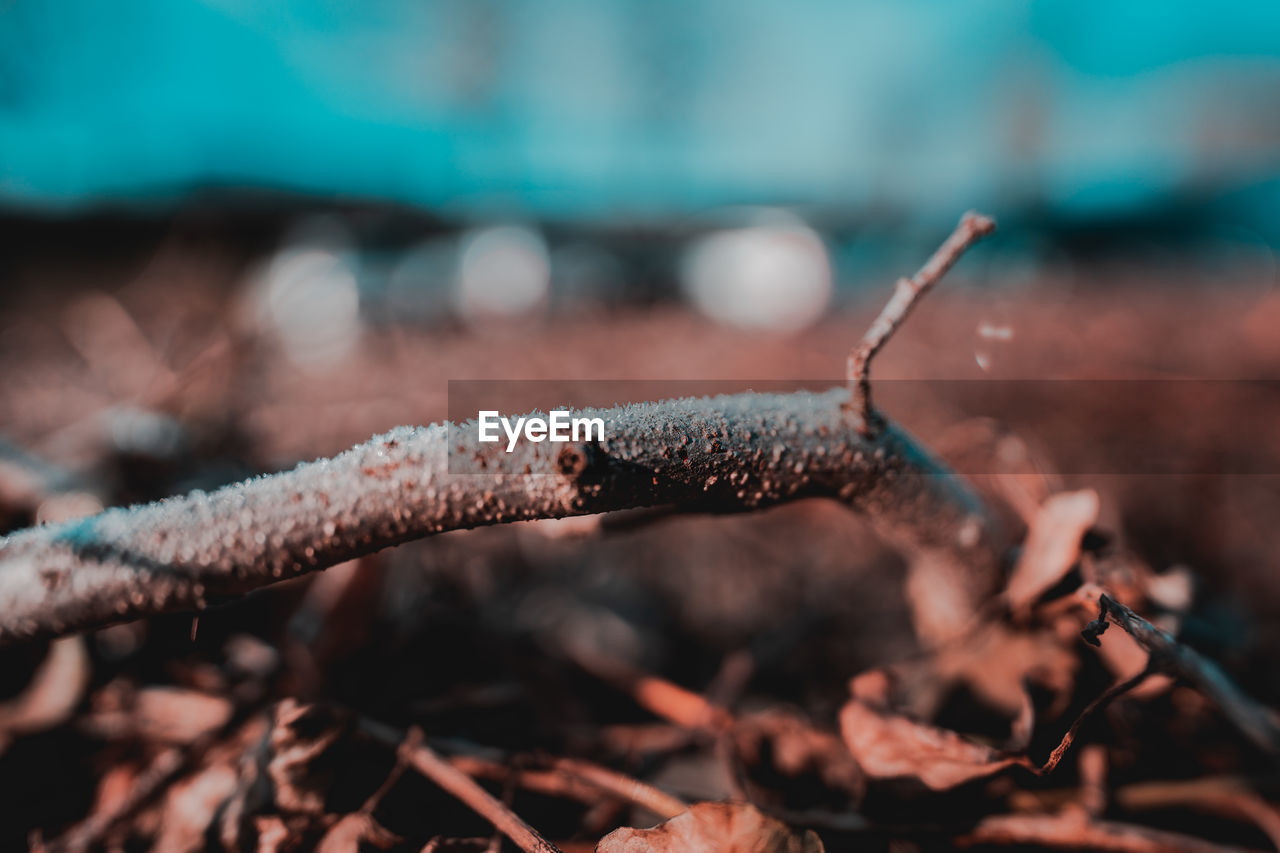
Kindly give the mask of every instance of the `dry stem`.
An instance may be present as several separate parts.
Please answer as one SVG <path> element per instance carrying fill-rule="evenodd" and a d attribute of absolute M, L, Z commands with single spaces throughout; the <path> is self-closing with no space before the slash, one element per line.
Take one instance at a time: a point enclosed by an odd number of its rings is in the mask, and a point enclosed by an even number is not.
<path fill-rule="evenodd" d="M 969 247 L 995 230 L 996 224 L 992 218 L 971 211 L 964 215 L 954 231 L 913 277 L 897 279 L 894 293 L 858 344 L 849 352 L 846 375 L 850 391 L 849 411 L 856 416 L 859 430 L 866 435 L 874 434 L 883 426 L 883 419 L 872 406 L 869 377 L 870 362 L 904 321 L 916 304 L 958 260 Z"/>
<path fill-rule="evenodd" d="M 545 839 L 532 827 L 468 776 L 440 756 L 422 741 L 420 734 L 415 728 L 401 748 L 403 760 L 487 820 L 499 831 L 527 853 L 559 853 L 559 849 Z"/>

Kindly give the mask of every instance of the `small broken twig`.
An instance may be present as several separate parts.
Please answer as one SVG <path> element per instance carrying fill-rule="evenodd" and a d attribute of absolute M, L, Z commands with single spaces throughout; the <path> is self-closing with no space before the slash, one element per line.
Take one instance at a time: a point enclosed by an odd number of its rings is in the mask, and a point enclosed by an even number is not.
<path fill-rule="evenodd" d="M 1082 814 L 1069 812 L 1055 815 L 995 815 L 984 818 L 967 834 L 955 840 L 960 847 L 1006 845 L 1052 849 L 1104 851 L 1108 853 L 1242 853 L 1242 848 L 1217 844 L 1194 837 L 1133 824 L 1088 820 Z"/>
<path fill-rule="evenodd" d="M 1099 598 L 1100 615 L 1082 631 L 1085 641 L 1100 647 L 1099 636 L 1113 623 L 1121 627 L 1150 654 L 1150 662 L 1148 668 L 1181 678 L 1199 690 L 1215 702 L 1224 715 L 1255 745 L 1273 755 L 1280 752 L 1280 728 L 1270 710 L 1247 695 L 1237 686 L 1212 662 L 1139 616 L 1129 608 L 1104 593 Z"/>
<path fill-rule="evenodd" d="M 1100 709 L 1121 695 L 1135 688 L 1155 672 L 1149 667 L 1130 678 L 1113 685 L 1089 702 L 1076 718 L 1043 765 L 1035 771 L 1038 775 L 1046 775 L 1054 770 L 1071 746 L 1084 722 Z"/>
<path fill-rule="evenodd" d="M 551 762 L 552 768 L 564 774 L 581 780 L 599 789 L 643 808 L 664 820 L 686 811 L 689 805 L 682 800 L 645 782 L 606 767 L 587 761 L 571 758 L 558 758 Z"/>
<path fill-rule="evenodd" d="M 964 215 L 954 231 L 913 277 L 897 279 L 894 293 L 858 344 L 849 353 L 846 373 L 850 394 L 848 409 L 858 420 L 858 430 L 865 435 L 873 435 L 883 427 L 884 421 L 874 409 L 871 399 L 869 373 L 871 360 L 901 325 L 915 305 L 959 259 L 968 248 L 980 239 L 994 232 L 997 223 L 990 217 L 971 211 Z"/>
<path fill-rule="evenodd" d="M 400 747 L 404 760 L 437 785 L 461 801 L 490 823 L 526 853 L 560 853 L 559 849 L 545 839 L 532 827 L 463 772 L 452 765 L 423 742 L 420 731 L 415 728 L 410 730 L 410 737 Z"/>

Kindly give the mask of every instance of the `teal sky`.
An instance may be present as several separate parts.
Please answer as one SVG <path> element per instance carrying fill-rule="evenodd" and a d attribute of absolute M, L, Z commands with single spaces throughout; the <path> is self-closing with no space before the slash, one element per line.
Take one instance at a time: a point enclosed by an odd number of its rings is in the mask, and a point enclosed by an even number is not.
<path fill-rule="evenodd" d="M 958 207 L 1023 205 L 1074 217 L 1140 210 L 1186 196 L 1235 198 L 1276 185 L 1280 154 L 1280 3 L 1054 2 L 762 2 L 758 0 L 487 2 L 172 0 L 15 0 L 0 5 L 0 205 L 61 211 L 106 203 L 165 204 L 203 186 L 265 188 L 315 196 L 388 199 L 463 217 L 502 215 L 624 221 L 680 215 L 731 203 L 791 203 L 853 212 L 888 209 L 951 217 Z"/>

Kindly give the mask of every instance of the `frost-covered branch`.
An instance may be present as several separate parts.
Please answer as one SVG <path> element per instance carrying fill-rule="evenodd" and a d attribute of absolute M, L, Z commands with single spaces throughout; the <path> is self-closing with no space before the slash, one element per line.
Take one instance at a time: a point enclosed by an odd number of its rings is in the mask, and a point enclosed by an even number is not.
<path fill-rule="evenodd" d="M 478 443 L 474 424 L 398 428 L 337 456 L 224 488 L 18 532 L 0 541 L 0 643 L 66 633 L 163 612 L 197 608 L 392 545 L 441 532 L 521 520 L 552 518 L 663 504 L 691 504 L 723 510 L 751 509 L 809 496 L 834 496 L 865 512 L 890 538 L 909 547 L 953 550 L 972 571 L 975 601 L 989 594 L 994 575 L 988 515 L 975 494 L 900 429 L 891 425 L 871 438 L 851 428 L 842 410 L 848 391 L 835 389 L 824 393 L 746 394 L 639 404 L 584 412 L 606 420 L 605 441 L 586 443 L 522 443 L 510 454 L 499 445 Z"/>
<path fill-rule="evenodd" d="M 168 611 L 195 609 L 396 544 L 450 530 L 659 505 L 696 506 L 702 509 L 747 510 L 811 496 L 837 497 L 866 514 L 882 535 L 914 554 L 961 620 L 996 588 L 999 561 L 989 513 L 969 487 L 896 426 L 875 412 L 875 430 L 866 386 L 868 363 L 917 301 L 977 238 L 995 228 L 990 218 L 967 213 L 954 233 L 914 278 L 902 280 L 893 298 L 850 359 L 854 414 L 848 389 L 780 395 L 745 394 L 638 404 L 570 413 L 572 417 L 604 420 L 604 438 L 592 441 L 484 443 L 476 422 L 398 428 L 332 458 L 224 488 L 16 533 L 0 541 L 0 644 L 69 633 Z"/>

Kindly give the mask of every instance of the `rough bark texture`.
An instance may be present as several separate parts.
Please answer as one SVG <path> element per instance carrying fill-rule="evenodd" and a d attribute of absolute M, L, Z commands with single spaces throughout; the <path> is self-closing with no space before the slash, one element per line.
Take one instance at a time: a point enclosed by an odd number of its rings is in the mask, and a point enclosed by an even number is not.
<path fill-rule="evenodd" d="M 695 504 L 721 509 L 751 509 L 808 496 L 835 496 L 863 512 L 892 540 L 911 549 L 959 554 L 959 587 L 977 603 L 991 593 L 997 575 L 990 517 L 972 491 L 893 423 L 869 437 L 859 433 L 845 408 L 847 388 L 820 393 L 746 394 L 630 405 L 577 413 L 606 419 L 605 440 L 586 444 L 523 443 L 508 455 L 502 445 L 477 443 L 474 425 L 399 427 L 335 457 L 227 487 L 12 534 L 0 542 L 0 644 L 72 632 L 167 611 L 197 608 L 398 543 L 450 530 L 661 504 Z"/>

